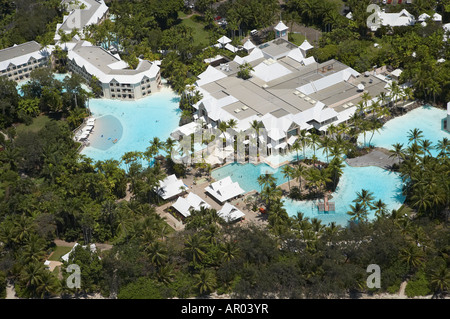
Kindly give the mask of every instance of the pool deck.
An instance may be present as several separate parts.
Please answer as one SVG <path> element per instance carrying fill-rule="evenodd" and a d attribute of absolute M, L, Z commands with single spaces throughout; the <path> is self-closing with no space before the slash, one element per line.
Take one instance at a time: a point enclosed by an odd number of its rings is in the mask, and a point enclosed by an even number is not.
<path fill-rule="evenodd" d="M 398 164 L 399 160 L 395 157 L 390 158 L 388 150 L 380 148 L 376 148 L 369 153 L 362 156 L 354 158 L 349 158 L 345 159 L 347 164 L 353 167 L 359 167 L 376 166 L 385 169 L 390 169 L 394 164 Z"/>

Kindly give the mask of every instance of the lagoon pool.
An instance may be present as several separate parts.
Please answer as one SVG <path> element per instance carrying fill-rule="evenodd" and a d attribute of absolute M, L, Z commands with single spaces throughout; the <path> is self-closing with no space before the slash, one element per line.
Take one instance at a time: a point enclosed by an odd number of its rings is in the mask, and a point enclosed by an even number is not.
<path fill-rule="evenodd" d="M 284 206 L 289 216 L 296 216 L 298 211 L 304 213 L 304 217 L 317 218 L 325 224 L 335 221 L 339 225 L 346 226 L 351 216 L 347 214 L 350 209 L 353 200 L 357 197 L 356 193 L 361 191 L 361 189 L 366 189 L 374 193 L 375 201 L 382 200 L 387 206 L 387 210 L 398 209 L 403 203 L 405 198 L 402 194 L 402 180 L 398 173 L 390 172 L 381 168 L 373 166 L 369 167 L 352 167 L 346 164 L 345 165 L 342 176 L 330 202 L 335 202 L 335 211 L 327 213 L 319 212 L 317 206 L 318 200 L 295 201 L 287 198 L 283 198 Z M 232 163 L 212 171 L 211 176 L 217 180 L 230 176 L 234 182 L 238 182 L 247 193 L 253 190 L 262 191 L 256 179 L 261 175 L 267 172 L 272 173 L 276 180 L 278 186 L 288 181 L 283 175 L 281 168 L 275 169 L 266 164 L 261 164 L 255 165 L 250 163 L 244 164 Z M 369 220 L 374 219 L 374 211 L 368 216 Z"/>
<path fill-rule="evenodd" d="M 251 163 L 242 164 L 238 163 L 231 163 L 226 165 L 212 171 L 211 175 L 215 180 L 219 180 L 225 178 L 226 176 L 230 176 L 233 182 L 238 182 L 242 189 L 248 192 L 255 190 L 257 191 L 261 191 L 261 187 L 258 183 L 257 178 L 261 175 L 267 173 L 273 174 L 276 179 L 277 186 L 289 181 L 283 177 L 283 174 L 280 169 L 275 169 L 266 164 L 260 164 L 256 165 Z"/>
<path fill-rule="evenodd" d="M 350 205 L 354 204 L 352 201 L 357 197 L 356 193 L 361 191 L 362 188 L 374 193 L 375 201 L 381 199 L 387 206 L 388 213 L 393 209 L 398 209 L 403 203 L 405 198 L 402 194 L 402 180 L 398 173 L 390 172 L 381 168 L 373 166 L 365 167 L 352 167 L 345 164 L 339 183 L 329 202 L 335 202 L 335 211 L 327 213 L 319 212 L 317 206 L 318 200 L 293 201 L 287 198 L 284 199 L 284 206 L 289 216 L 296 216 L 298 211 L 304 213 L 304 217 L 317 218 L 323 222 L 321 223 L 327 224 L 333 221 L 342 226 L 346 226 L 351 216 L 346 213 L 350 210 Z M 367 216 L 370 221 L 375 217 L 373 211 Z"/>
<path fill-rule="evenodd" d="M 402 116 L 397 117 L 387 122 L 380 131 L 375 133 L 371 141 L 371 145 L 388 149 L 392 149 L 392 144 L 398 143 L 402 143 L 404 148 L 408 146 L 408 132 L 416 128 L 420 129 L 423 133 L 423 139 L 427 139 L 431 141 L 434 146 L 445 137 L 449 138 L 450 134 L 444 128 L 443 123 L 447 116 L 446 110 L 426 105 L 409 112 Z M 364 139 L 362 133 L 358 138 L 358 142 L 362 145 L 364 144 Z M 371 133 L 369 131 L 366 135 L 366 144 L 369 141 Z M 432 148 L 431 153 L 435 157 L 438 152 Z"/>
<path fill-rule="evenodd" d="M 173 91 L 168 88 L 164 88 L 159 92 L 155 93 L 145 98 L 133 101 L 127 101 L 103 99 L 91 99 L 89 107 L 93 116 L 96 120 L 93 133 L 89 137 L 90 145 L 84 148 L 81 153 L 91 158 L 95 161 L 111 159 L 120 160 L 123 154 L 130 151 L 145 151 L 154 137 L 158 137 L 163 142 L 169 137 L 171 132 L 178 126 L 180 117 L 179 106 L 179 98 Z"/>

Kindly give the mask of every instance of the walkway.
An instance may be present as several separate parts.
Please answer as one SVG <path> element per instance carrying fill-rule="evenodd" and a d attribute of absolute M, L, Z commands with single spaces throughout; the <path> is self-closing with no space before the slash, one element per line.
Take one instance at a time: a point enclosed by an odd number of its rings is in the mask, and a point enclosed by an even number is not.
<path fill-rule="evenodd" d="M 353 167 L 357 167 L 376 166 L 385 169 L 390 169 L 394 164 L 398 164 L 399 160 L 395 157 L 390 158 L 388 151 L 380 148 L 378 148 L 373 150 L 369 153 L 365 155 L 359 157 L 353 158 L 348 158 L 345 160 L 347 164 Z"/>

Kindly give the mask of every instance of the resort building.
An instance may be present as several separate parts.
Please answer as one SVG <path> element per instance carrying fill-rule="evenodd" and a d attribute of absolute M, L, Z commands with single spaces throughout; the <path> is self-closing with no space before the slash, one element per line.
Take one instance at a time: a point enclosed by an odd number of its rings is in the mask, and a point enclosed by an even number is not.
<path fill-rule="evenodd" d="M 392 27 L 407 26 L 411 26 L 415 24 L 416 20 L 414 16 L 405 9 L 404 9 L 397 13 L 387 13 L 383 10 L 376 13 L 377 17 L 376 17 L 379 22 L 380 20 L 380 25 L 375 25 L 370 27 L 372 31 L 376 31 L 380 26 L 388 26 Z"/>
<path fill-rule="evenodd" d="M 162 199 L 167 200 L 179 195 L 184 192 L 188 189 L 187 187 L 182 180 L 177 178 L 175 174 L 173 174 L 168 176 L 164 179 L 159 182 L 159 188 L 156 189 L 156 192 Z"/>
<path fill-rule="evenodd" d="M 65 7 L 68 14 L 63 16 L 63 24 L 57 24 L 54 40 L 58 42 L 61 38 L 59 34 L 60 30 L 66 34 L 70 34 L 74 29 L 78 29 L 81 33 L 85 27 L 95 24 L 99 24 L 107 18 L 109 8 L 108 8 L 103 0 L 62 0 L 61 4 Z"/>
<path fill-rule="evenodd" d="M 142 98 L 147 96 L 151 93 L 159 90 L 161 83 L 160 67 L 154 62 L 140 59 L 138 66 L 134 69 L 130 68 L 126 62 L 122 60 L 118 54 L 112 54 L 100 47 L 92 45 L 89 41 L 80 41 L 75 44 L 71 43 L 72 47 L 68 50 L 69 70 L 79 74 L 89 83 L 94 75 L 97 78 L 102 89 L 103 97 L 110 99 L 132 100 Z"/>
<path fill-rule="evenodd" d="M 332 124 L 336 125 L 349 119 L 357 111 L 357 104 L 363 100 L 362 96 L 366 92 L 372 99 L 366 102 L 369 106 L 381 92 L 386 92 L 389 85 L 387 79 L 373 71 L 362 74 L 336 60 L 319 63 L 312 57 L 307 57 L 308 51 L 313 47 L 306 41 L 299 47 L 284 39 L 280 31 L 280 37 L 252 49 L 250 54 L 244 57 L 236 56 L 234 60 L 214 67 L 210 65 L 198 78 L 196 87 L 204 98 L 193 106 L 197 111 L 193 118 L 203 121 L 209 129 L 217 128 L 220 122 L 234 120 L 237 124 L 234 129 L 236 133 L 250 129 L 253 121 L 262 122 L 267 135 L 267 152 L 270 156 L 273 149 L 283 151 L 293 144 L 300 130 L 308 130 L 314 127 L 323 132 Z M 246 63 L 252 66 L 251 78 L 244 80 L 238 76 L 239 68 Z M 177 132 L 179 138 L 183 131 L 179 128 Z"/>
<path fill-rule="evenodd" d="M 223 179 L 213 183 L 209 186 L 204 189 L 209 194 L 218 202 L 222 204 L 241 195 L 246 192 L 240 187 L 239 183 L 232 181 L 230 176 L 228 176 Z"/>
<path fill-rule="evenodd" d="M 19 81 L 29 78 L 31 71 L 38 68 L 46 66 L 49 62 L 51 52 L 51 48 L 44 48 L 38 43 L 34 41 L 30 41 L 19 45 L 0 50 L 0 75 L 6 77 L 10 80 Z"/>
<path fill-rule="evenodd" d="M 195 211 L 199 211 L 202 207 L 208 209 L 212 207 L 197 195 L 193 193 L 189 193 L 186 197 L 186 198 L 182 197 L 178 197 L 176 201 L 172 206 L 181 216 L 183 218 L 189 217 L 191 215 L 191 211 L 194 210 Z"/>

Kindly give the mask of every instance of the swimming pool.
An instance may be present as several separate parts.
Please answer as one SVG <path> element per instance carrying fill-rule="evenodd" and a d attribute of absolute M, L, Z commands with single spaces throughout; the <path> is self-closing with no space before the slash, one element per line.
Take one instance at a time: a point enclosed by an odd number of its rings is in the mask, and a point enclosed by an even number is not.
<path fill-rule="evenodd" d="M 428 105 L 424 105 L 409 112 L 402 116 L 397 117 L 387 122 L 380 131 L 375 133 L 371 141 L 371 145 L 388 149 L 392 149 L 392 144 L 398 143 L 402 143 L 404 148 L 408 146 L 408 132 L 416 128 L 420 129 L 423 133 L 423 139 L 429 139 L 435 146 L 438 141 L 445 137 L 450 138 L 450 133 L 444 130 L 443 123 L 447 116 L 446 110 L 440 109 Z M 362 133 L 358 138 L 358 142 L 362 145 L 364 144 L 364 139 Z M 371 131 L 366 134 L 366 144 L 370 140 Z M 430 153 L 434 156 L 436 156 L 438 152 L 433 148 Z"/>
<path fill-rule="evenodd" d="M 356 193 L 361 191 L 361 189 L 365 189 L 373 193 L 376 202 L 380 199 L 386 204 L 388 212 L 394 209 L 398 209 L 403 203 L 405 198 L 402 194 L 402 180 L 398 173 L 390 172 L 381 168 L 373 166 L 365 167 L 352 167 L 345 164 L 339 183 L 329 202 L 335 202 L 335 212 L 319 212 L 317 205 L 319 200 L 294 201 L 287 198 L 284 199 L 284 206 L 289 216 L 296 216 L 298 212 L 302 212 L 305 217 L 320 219 L 324 225 L 333 221 L 342 226 L 346 226 L 351 217 L 347 213 L 350 209 L 350 205 L 354 204 L 352 201 L 357 197 Z M 373 210 L 367 217 L 371 221 L 375 216 Z"/>
<path fill-rule="evenodd" d="M 243 189 L 247 192 L 254 190 L 261 191 L 261 187 L 258 183 L 257 178 L 261 175 L 267 173 L 273 174 L 276 179 L 276 184 L 280 185 L 288 181 L 283 175 L 280 169 L 275 169 L 270 166 L 266 164 L 260 164 L 256 165 L 251 163 L 242 164 L 238 163 L 231 163 L 226 165 L 212 171 L 211 175 L 214 179 L 219 180 L 225 178 L 226 176 L 230 176 L 233 182 L 238 182 L 242 189 Z"/>
<path fill-rule="evenodd" d="M 96 120 L 94 131 L 89 137 L 90 145 L 84 148 L 81 153 L 91 158 L 95 161 L 110 159 L 120 160 L 123 154 L 130 151 L 145 151 L 154 137 L 158 137 L 163 142 L 168 138 L 173 130 L 178 127 L 180 117 L 179 104 L 179 98 L 170 88 L 162 88 L 160 92 L 155 93 L 145 98 L 132 101 L 127 101 L 103 99 L 90 99 L 90 109 L 93 116 Z"/>

